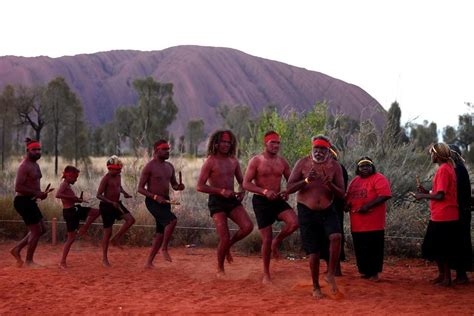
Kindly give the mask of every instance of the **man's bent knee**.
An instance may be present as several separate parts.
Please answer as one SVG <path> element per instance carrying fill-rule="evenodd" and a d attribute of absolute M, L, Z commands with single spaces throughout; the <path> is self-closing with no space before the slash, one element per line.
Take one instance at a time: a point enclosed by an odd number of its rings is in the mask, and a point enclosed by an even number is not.
<path fill-rule="evenodd" d="M 250 234 L 253 230 L 254 226 L 253 223 L 249 222 L 249 223 L 244 224 L 241 228 L 242 233 L 246 235 Z"/>

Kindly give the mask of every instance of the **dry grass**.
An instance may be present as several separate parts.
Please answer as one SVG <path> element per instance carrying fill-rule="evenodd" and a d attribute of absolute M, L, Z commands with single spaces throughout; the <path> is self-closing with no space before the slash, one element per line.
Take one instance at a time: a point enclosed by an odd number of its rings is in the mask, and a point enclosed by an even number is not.
<path fill-rule="evenodd" d="M 409 161 L 408 157 L 396 157 L 395 161 L 385 161 L 378 164 L 385 173 L 396 179 L 393 201 L 389 203 L 386 230 L 386 253 L 404 256 L 418 256 L 420 252 L 420 243 L 425 231 L 429 216 L 428 203 L 414 203 L 406 199 L 400 192 L 406 192 L 413 184 L 413 171 L 409 173 L 410 167 L 406 166 L 403 174 L 386 164 Z M 186 189 L 182 192 L 174 192 L 172 197 L 180 201 L 181 205 L 172 207 L 178 218 L 178 226 L 172 240 L 172 245 L 182 245 L 193 244 L 213 247 L 217 245 L 217 236 L 207 206 L 207 195 L 195 191 L 196 183 L 204 158 L 193 159 L 180 157 L 170 159 L 177 171 L 181 171 Z M 136 219 L 136 224 L 126 235 L 125 243 L 144 246 L 150 245 L 155 229 L 155 221 L 146 208 L 144 202 L 144 197 L 136 192 L 140 172 L 149 157 L 144 156 L 143 158 L 125 157 L 122 175 L 122 183 L 125 190 L 134 196 L 130 199 L 124 199 L 124 203 Z M 84 196 L 92 207 L 98 207 L 99 202 L 95 197 L 100 180 L 106 172 L 106 157 L 92 157 L 90 166 L 79 166 L 81 174 L 73 189 L 78 193 L 84 190 Z M 13 190 L 17 167 L 21 159 L 12 159 L 5 172 L 1 173 L 0 188 L 0 220 L 22 220 L 13 208 L 12 202 L 14 194 Z M 62 208 L 60 202 L 52 195 L 39 204 L 44 216 L 48 221 L 55 217 L 62 222 Z M 46 156 L 39 161 L 43 173 L 42 186 L 50 183 L 57 188 L 61 180 L 59 176 L 54 176 L 54 161 Z M 19 239 L 26 231 L 23 223 L 0 222 L 0 237 L 10 239 Z M 260 252 L 260 237 L 256 228 L 253 233 L 235 246 L 242 253 Z M 301 253 L 301 243 L 298 231 L 283 242 L 283 252 Z M 100 240 L 102 233 L 100 220 L 91 227 L 90 233 L 96 240 Z M 349 220 L 346 214 L 345 229 L 347 241 L 346 246 L 351 253 L 352 248 Z M 250 193 L 244 200 L 244 206 L 255 224 L 255 218 L 251 203 Z M 59 238 L 64 241 L 66 233 L 65 225 L 59 225 Z M 69 163 L 60 159 L 59 171 Z M 290 205 L 296 205 L 294 194 L 290 199 Z M 276 223 L 273 231 L 279 231 L 281 223 Z M 359 153 L 352 153 L 347 161 L 352 160 Z M 230 229 L 235 229 L 235 225 L 231 222 Z M 348 169 L 353 168 L 348 161 Z"/>

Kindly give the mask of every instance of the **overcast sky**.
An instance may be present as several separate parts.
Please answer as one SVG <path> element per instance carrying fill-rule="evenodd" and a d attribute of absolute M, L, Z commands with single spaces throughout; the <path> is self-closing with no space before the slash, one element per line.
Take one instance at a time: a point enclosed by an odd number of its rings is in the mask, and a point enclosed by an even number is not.
<path fill-rule="evenodd" d="M 240 0 L 236 1 L 214 0 L 117 0 L 111 1 L 99 0 L 63 1 L 43 0 L 7 0 L 0 3 L 0 55 L 35 56 L 43 55 L 54 57 L 120 49 L 159 50 L 178 45 L 197 45 L 235 48 L 249 54 L 320 72 L 359 86 L 376 98 L 386 110 L 396 99 L 402 108 L 402 121 L 435 121 L 439 127 L 457 124 L 457 116 L 470 110 L 463 102 L 474 102 L 474 1 L 361 1 Z"/>

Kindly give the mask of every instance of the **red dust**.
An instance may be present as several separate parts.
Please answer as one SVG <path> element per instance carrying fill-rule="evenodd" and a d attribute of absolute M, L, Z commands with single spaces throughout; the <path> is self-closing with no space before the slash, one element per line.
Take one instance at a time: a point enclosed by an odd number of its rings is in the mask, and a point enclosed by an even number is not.
<path fill-rule="evenodd" d="M 262 284 L 262 261 L 258 256 L 245 257 L 234 253 L 234 262 L 226 265 L 226 276 L 216 279 L 216 254 L 214 249 L 188 248 L 170 248 L 171 262 L 167 262 L 158 255 L 153 269 L 143 269 L 149 248 L 124 247 L 124 249 L 111 248 L 109 256 L 112 268 L 104 268 L 101 263 L 101 251 L 99 247 L 80 241 L 74 244 L 68 259 L 68 269 L 59 269 L 62 245 L 54 246 L 40 244 L 35 259 L 43 268 L 36 269 L 18 268 L 14 257 L 8 251 L 15 245 L 11 242 L 0 244 L 0 298 L 0 314 L 41 314 L 46 315 L 73 314 L 114 314 L 118 313 L 137 314 L 178 313 L 289 314 L 345 314 L 374 315 L 387 314 L 440 315 L 445 314 L 470 315 L 474 314 L 473 283 L 444 289 L 428 283 L 437 274 L 434 265 L 427 265 L 421 260 L 401 260 L 390 258 L 385 265 L 380 282 L 376 283 L 360 278 L 352 259 L 342 265 L 343 276 L 336 279 L 340 292 L 336 295 L 330 294 L 330 288 L 321 277 L 323 299 L 316 300 L 312 295 L 312 289 L 307 260 L 273 260 L 271 266 L 273 284 Z"/>

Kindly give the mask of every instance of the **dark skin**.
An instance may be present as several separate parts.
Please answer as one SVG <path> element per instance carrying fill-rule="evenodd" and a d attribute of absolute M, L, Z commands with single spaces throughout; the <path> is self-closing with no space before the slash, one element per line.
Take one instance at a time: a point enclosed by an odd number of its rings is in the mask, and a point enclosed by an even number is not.
<path fill-rule="evenodd" d="M 352 209 L 352 206 L 349 204 L 346 205 L 346 211 L 357 213 L 367 213 L 371 211 L 375 207 L 385 202 L 391 198 L 391 196 L 379 196 L 363 205 L 358 209 Z M 370 176 L 374 173 L 373 165 L 369 163 L 363 163 L 358 166 L 359 174 L 360 178 L 366 178 Z M 369 277 L 370 280 L 375 281 L 379 281 L 378 274 Z"/>
<path fill-rule="evenodd" d="M 185 189 L 184 184 L 177 182 L 174 168 L 172 164 L 166 161 L 169 157 L 169 149 L 157 149 L 154 153 L 154 159 L 149 162 L 144 168 L 141 175 L 138 188 L 138 192 L 147 197 L 153 199 L 159 203 L 168 203 L 170 184 L 174 191 L 181 191 Z M 145 264 L 145 268 L 154 268 L 153 261 L 160 248 L 164 258 L 168 261 L 173 261 L 168 253 L 168 244 L 177 222 L 177 220 L 172 220 L 165 228 L 164 234 L 157 233 L 154 238 L 150 254 Z"/>
<path fill-rule="evenodd" d="M 202 167 L 196 188 L 200 192 L 211 194 L 220 195 L 227 198 L 234 196 L 240 201 L 242 201 L 245 193 L 243 189 L 238 192 L 234 192 L 234 178 L 236 179 L 240 187 L 242 187 L 243 178 L 240 166 L 238 160 L 234 157 L 228 156 L 231 144 L 229 141 L 222 140 L 217 144 L 218 148 L 217 154 L 208 157 Z M 224 263 L 226 256 L 229 263 L 233 261 L 230 251 L 231 245 L 247 236 L 253 229 L 253 224 L 244 208 L 242 205 L 236 207 L 230 212 L 229 216 L 224 212 L 217 212 L 212 217 L 214 221 L 219 238 L 217 253 L 218 264 L 217 265 L 217 276 L 220 277 L 225 274 Z M 227 221 L 228 217 L 237 224 L 239 228 L 237 232 L 231 237 Z"/>
<path fill-rule="evenodd" d="M 377 206 L 385 202 L 391 198 L 391 196 L 379 196 L 365 204 L 357 210 L 355 210 L 351 209 L 351 205 L 349 204 L 346 205 L 347 209 L 345 210 L 348 211 L 362 213 L 367 213 L 372 209 Z M 368 177 L 374 173 L 372 164 L 368 163 L 364 163 L 359 166 L 358 165 L 359 172 L 359 176 L 363 178 L 367 178 Z"/>
<path fill-rule="evenodd" d="M 274 140 L 266 142 L 264 152 L 256 156 L 251 159 L 243 180 L 243 186 L 245 190 L 265 196 L 269 200 L 281 199 L 288 200 L 288 195 L 285 191 L 281 192 L 281 181 L 283 176 L 287 182 L 290 175 L 290 168 L 288 162 L 278 154 L 281 142 Z M 264 272 L 263 283 L 267 283 L 271 282 L 270 269 L 269 270 L 271 254 L 276 258 L 280 257 L 278 249 L 283 240 L 298 228 L 296 213 L 291 208 L 282 212 L 278 215 L 278 219 L 285 223 L 279 234 L 273 239 L 272 225 L 260 229 L 260 233 L 262 238 L 262 246 L 261 250 L 264 267 Z"/>
<path fill-rule="evenodd" d="M 79 173 L 71 174 L 65 176 L 63 181 L 60 186 L 56 194 L 56 198 L 61 199 L 64 208 L 69 208 L 74 207 L 76 203 L 82 203 L 83 199 L 76 196 L 74 192 L 71 187 L 77 180 Z M 85 235 L 89 227 L 100 214 L 99 209 L 91 208 L 85 223 L 77 234 L 75 231 L 67 233 L 67 239 L 63 249 L 63 253 L 61 261 L 59 265 L 62 268 L 67 268 L 66 259 L 71 247 L 77 236 L 81 236 Z"/>
<path fill-rule="evenodd" d="M 312 151 L 310 156 L 300 159 L 296 164 L 288 180 L 287 191 L 290 194 L 297 191 L 297 201 L 316 212 L 327 209 L 332 204 L 334 197 L 343 197 L 345 193 L 342 169 L 338 162 L 331 158 L 327 147 L 313 146 Z M 333 294 L 337 292 L 337 288 L 335 280 L 335 272 L 340 253 L 340 248 L 342 235 L 339 232 L 329 235 L 329 257 L 328 271 L 324 279 L 331 285 Z M 323 297 L 319 283 L 319 263 L 320 253 L 311 253 L 309 262 L 313 283 L 313 296 L 319 299 Z"/>
<path fill-rule="evenodd" d="M 442 286 L 446 287 L 451 286 L 451 273 L 448 261 L 441 261 L 437 260 L 436 262 L 438 267 L 438 276 L 430 282 Z M 420 184 L 418 184 L 417 187 L 418 192 L 416 193 L 411 192 L 411 195 L 417 200 L 425 199 L 442 201 L 445 196 L 445 192 L 441 191 L 433 193 L 426 189 Z M 432 163 L 436 163 L 440 166 L 447 162 L 441 161 L 435 152 L 431 152 L 431 157 Z"/>
<path fill-rule="evenodd" d="M 41 157 L 41 148 L 33 148 L 28 150 L 27 151 L 26 156 L 20 165 L 16 175 L 15 187 L 16 195 L 21 196 L 31 196 L 33 200 L 39 199 L 42 200 L 46 199 L 49 191 L 41 191 L 40 182 L 42 175 L 40 168 L 37 162 Z M 39 239 L 46 231 L 45 225 L 42 218 L 38 224 L 27 225 L 29 232 L 10 252 L 15 258 L 17 262 L 17 266 L 20 267 L 24 264 L 29 267 L 38 267 L 39 265 L 34 262 L 33 258 Z M 25 262 L 24 263 L 21 257 L 21 250 L 26 246 L 28 246 Z"/>
<path fill-rule="evenodd" d="M 111 204 L 116 208 L 120 210 L 121 208 L 119 203 L 120 199 L 120 195 L 122 192 L 125 198 L 129 198 L 133 197 L 123 189 L 121 185 L 121 169 L 110 169 L 108 173 L 103 177 L 99 186 L 97 194 L 97 198 L 102 201 Z M 135 218 L 129 213 L 127 213 L 122 216 L 125 222 L 115 236 L 111 238 L 112 231 L 112 227 L 108 228 L 104 228 L 103 244 L 103 264 L 106 268 L 111 266 L 108 260 L 108 251 L 109 241 L 113 246 L 118 246 L 121 239 L 130 227 L 135 223 Z"/>

